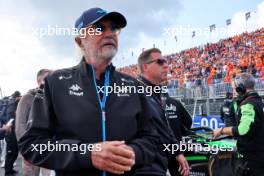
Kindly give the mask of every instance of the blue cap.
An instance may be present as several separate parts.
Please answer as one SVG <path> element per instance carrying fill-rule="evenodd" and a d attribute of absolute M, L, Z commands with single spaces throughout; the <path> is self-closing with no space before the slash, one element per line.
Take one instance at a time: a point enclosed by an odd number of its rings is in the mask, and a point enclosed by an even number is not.
<path fill-rule="evenodd" d="M 107 12 L 107 11 L 100 8 L 92 8 L 83 12 L 81 16 L 76 20 L 75 24 L 75 28 L 77 28 L 79 32 L 79 30 L 97 22 L 102 19 L 108 19 L 112 21 L 118 25 L 122 28 L 124 28 L 125 27 L 127 23 L 125 18 L 121 13 L 115 12 Z"/>

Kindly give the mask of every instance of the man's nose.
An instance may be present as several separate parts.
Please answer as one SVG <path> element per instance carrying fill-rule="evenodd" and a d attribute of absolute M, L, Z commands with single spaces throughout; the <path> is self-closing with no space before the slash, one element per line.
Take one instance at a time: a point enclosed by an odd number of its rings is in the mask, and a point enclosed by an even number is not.
<path fill-rule="evenodd" d="M 164 69 L 167 69 L 168 72 L 168 68 L 169 68 L 167 63 L 164 63 L 163 66 Z"/>

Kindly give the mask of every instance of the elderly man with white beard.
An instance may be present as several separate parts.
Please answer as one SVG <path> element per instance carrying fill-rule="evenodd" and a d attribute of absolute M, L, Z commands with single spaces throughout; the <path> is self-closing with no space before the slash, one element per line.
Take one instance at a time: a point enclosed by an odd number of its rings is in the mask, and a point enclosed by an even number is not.
<path fill-rule="evenodd" d="M 22 137 L 19 142 L 19 146 L 22 154 L 28 161 L 36 165 L 50 169 L 55 170 L 57 176 L 75 176 L 79 175 L 86 176 L 92 176 L 133 175 L 136 168 L 141 167 L 152 162 L 155 154 L 157 141 L 158 138 L 154 129 L 152 119 L 153 114 L 150 110 L 149 105 L 144 94 L 131 93 L 127 94 L 106 93 L 107 88 L 116 85 L 121 86 L 137 86 L 136 80 L 131 77 L 116 71 L 111 62 L 117 52 L 118 44 L 118 37 L 121 29 L 125 27 L 127 22 L 124 16 L 117 12 L 108 12 L 99 8 L 93 8 L 84 12 L 77 20 L 74 27 L 79 31 L 80 35 L 75 37 L 75 41 L 80 48 L 83 56 L 80 64 L 74 67 L 55 71 L 45 79 L 44 95 L 38 94 L 34 101 L 29 118 L 31 119 L 27 131 Z M 82 146 L 87 146 L 85 152 Z"/>

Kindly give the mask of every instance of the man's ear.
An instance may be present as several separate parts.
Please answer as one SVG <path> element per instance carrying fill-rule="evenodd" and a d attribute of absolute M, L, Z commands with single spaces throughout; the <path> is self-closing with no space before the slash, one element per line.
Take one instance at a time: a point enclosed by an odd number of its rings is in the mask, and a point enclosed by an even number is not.
<path fill-rule="evenodd" d="M 82 44 L 81 39 L 78 35 L 76 38 L 75 36 L 75 41 L 80 48 L 82 48 Z"/>
<path fill-rule="evenodd" d="M 143 70 L 145 73 L 148 68 L 148 64 L 143 64 Z"/>

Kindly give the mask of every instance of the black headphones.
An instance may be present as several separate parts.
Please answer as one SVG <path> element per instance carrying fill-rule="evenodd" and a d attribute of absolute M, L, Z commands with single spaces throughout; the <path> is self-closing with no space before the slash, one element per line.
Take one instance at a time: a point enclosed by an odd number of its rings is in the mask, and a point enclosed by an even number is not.
<path fill-rule="evenodd" d="M 246 86 L 245 88 L 244 84 L 240 83 L 237 85 L 236 86 L 236 91 L 238 94 L 242 94 L 242 95 L 246 93 Z"/>

